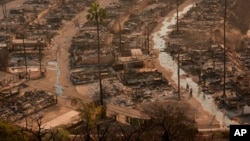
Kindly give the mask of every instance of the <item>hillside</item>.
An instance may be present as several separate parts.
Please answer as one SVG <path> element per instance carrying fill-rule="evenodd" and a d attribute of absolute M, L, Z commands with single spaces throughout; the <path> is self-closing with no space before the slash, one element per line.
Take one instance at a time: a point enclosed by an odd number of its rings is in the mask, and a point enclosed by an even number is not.
<path fill-rule="evenodd" d="M 250 11 L 249 9 L 250 5 L 249 0 L 227 0 L 227 7 L 228 5 L 227 13 L 226 36 L 227 48 L 232 51 L 239 47 L 241 40 L 246 37 L 246 34 L 249 28 L 250 18 Z M 223 22 L 220 23 L 220 24 L 216 26 L 213 30 L 214 31 L 213 34 L 212 39 L 214 42 L 222 44 L 224 35 L 223 34 Z M 222 3 L 224 3 L 224 0 L 221 0 Z M 225 5 L 223 4 L 222 4 L 223 6 Z"/>
<path fill-rule="evenodd" d="M 229 12 L 230 10 L 228 17 L 229 15 L 229 20 L 230 24 L 237 28 L 241 31 L 242 34 L 244 34 L 248 31 L 249 27 L 250 19 L 250 11 L 249 9 L 250 5 L 249 0 L 238 0 L 229 8 Z"/>

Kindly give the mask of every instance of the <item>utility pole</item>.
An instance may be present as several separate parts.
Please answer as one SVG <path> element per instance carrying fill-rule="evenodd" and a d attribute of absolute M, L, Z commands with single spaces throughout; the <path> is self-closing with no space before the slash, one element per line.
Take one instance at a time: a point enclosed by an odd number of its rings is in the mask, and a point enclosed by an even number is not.
<path fill-rule="evenodd" d="M 6 18 L 6 1 L 4 0 L 2 0 L 2 10 L 4 18 Z"/>
<path fill-rule="evenodd" d="M 178 0 L 176 1 L 177 9 L 177 19 L 176 23 L 177 27 L 177 32 L 179 32 L 179 14 L 178 7 L 179 9 L 179 4 Z"/>
<path fill-rule="evenodd" d="M 24 13 L 24 9 L 22 9 L 22 13 L 23 23 L 23 28 L 22 26 L 23 30 L 22 37 L 23 42 L 22 45 L 23 43 L 24 57 L 25 63 L 26 73 L 26 77 L 28 75 L 27 62 L 27 57 L 25 44 L 25 40 L 24 37 L 25 39 L 24 35 L 25 37 L 24 32 L 25 32 L 24 29 L 25 24 Z"/>
<path fill-rule="evenodd" d="M 46 38 L 47 42 L 51 43 L 50 42 L 49 40 L 49 36 L 48 29 L 49 25 L 46 25 Z"/>
<path fill-rule="evenodd" d="M 175 47 L 179 48 L 177 50 L 177 72 L 178 86 L 178 100 L 180 100 L 180 63 L 179 56 L 180 52 L 179 45 Z M 179 20 L 178 22 L 179 18 L 179 9 L 178 11 L 179 6 L 179 2 L 180 1 L 176 0 L 177 15 L 177 22 L 176 20 L 177 31 L 178 35 L 179 33 Z"/>
<path fill-rule="evenodd" d="M 149 34 L 150 36 L 149 29 L 149 14 L 147 14 L 147 41 L 148 41 L 147 45 L 148 51 L 148 55 L 150 53 L 149 40 Z"/>
<path fill-rule="evenodd" d="M 178 100 L 180 100 L 180 67 L 179 64 L 180 66 L 179 53 L 180 55 L 179 50 L 179 46 L 178 48 L 177 61 L 177 71 L 178 85 Z"/>
<path fill-rule="evenodd" d="M 26 77 L 28 73 L 27 64 L 27 60 L 26 55 L 27 57 L 26 50 L 24 39 L 24 32 L 23 30 L 22 37 L 23 43 L 21 44 L 23 44 L 24 58 L 26 71 Z"/>
<path fill-rule="evenodd" d="M 120 54 L 122 54 L 121 40 L 121 33 L 122 35 L 121 30 L 121 22 L 120 24 L 121 20 L 120 19 L 119 24 L 119 46 Z"/>
<path fill-rule="evenodd" d="M 2 12 L 4 17 L 3 18 L 4 22 L 5 20 L 5 37 L 7 41 L 6 40 L 6 44 L 8 42 L 7 33 L 7 20 L 6 7 L 6 1 L 4 0 L 2 0 Z"/>
<path fill-rule="evenodd" d="M 227 9 L 227 0 L 224 1 L 225 6 L 224 11 L 224 81 L 223 85 L 224 83 L 223 90 L 223 97 L 226 97 L 226 85 L 225 87 L 226 83 L 226 23 Z"/>
<path fill-rule="evenodd" d="M 42 44 L 43 46 L 42 40 L 39 39 L 38 41 L 39 51 L 39 63 L 40 69 L 40 73 L 42 73 L 42 66 L 41 62 L 42 62 L 41 49 Z"/>

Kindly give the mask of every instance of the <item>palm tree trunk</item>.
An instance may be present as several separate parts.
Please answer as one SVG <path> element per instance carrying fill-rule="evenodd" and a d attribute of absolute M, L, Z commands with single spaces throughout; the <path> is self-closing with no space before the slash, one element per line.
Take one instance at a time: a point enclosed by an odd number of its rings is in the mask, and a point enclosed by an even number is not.
<path fill-rule="evenodd" d="M 119 46 L 120 56 L 122 53 L 121 40 L 121 33 L 122 35 L 121 30 L 121 24 L 119 20 Z"/>
<path fill-rule="evenodd" d="M 42 72 L 42 63 L 41 65 L 42 61 L 41 48 L 41 44 L 37 44 L 39 45 L 39 63 L 40 71 L 40 75 Z M 40 41 L 39 43 L 41 43 Z"/>
<path fill-rule="evenodd" d="M 149 14 L 147 14 L 147 43 L 148 55 L 150 53 L 149 40 L 150 33 L 149 32 Z"/>
<path fill-rule="evenodd" d="M 178 100 L 180 100 L 180 65 L 179 67 L 180 63 L 179 54 L 179 48 L 178 50 L 177 63 L 177 70 L 178 84 Z"/>
<path fill-rule="evenodd" d="M 99 80 L 100 94 L 100 103 L 103 107 L 103 96 L 102 85 L 101 70 L 100 54 L 100 41 L 99 28 L 99 24 L 97 12 L 95 16 L 95 17 L 97 29 L 97 33 L 98 45 L 98 61 L 99 75 Z"/>
<path fill-rule="evenodd" d="M 22 38 L 23 42 L 23 46 L 24 56 L 25 65 L 26 71 L 26 77 L 28 73 L 27 66 L 27 62 L 26 55 L 27 57 L 26 50 L 26 49 L 24 41 L 24 33 L 22 36 L 23 40 Z"/>

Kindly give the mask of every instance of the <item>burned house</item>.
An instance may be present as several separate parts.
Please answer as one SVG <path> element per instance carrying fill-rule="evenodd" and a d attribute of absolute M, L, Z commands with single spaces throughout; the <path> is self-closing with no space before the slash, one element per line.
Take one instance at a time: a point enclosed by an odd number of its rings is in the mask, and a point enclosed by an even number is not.
<path fill-rule="evenodd" d="M 19 80 L 19 77 L 16 75 L 11 74 L 4 72 L 0 71 L 0 96 L 1 94 L 0 98 L 1 97 L 5 94 L 2 94 L 4 90 L 5 92 L 7 89 L 8 93 L 11 92 L 11 83 L 13 87 L 15 82 L 16 84 Z"/>
<path fill-rule="evenodd" d="M 156 71 L 144 72 L 135 72 L 137 71 L 133 72 L 134 71 L 124 73 L 123 77 L 122 78 L 122 82 L 126 85 L 157 85 L 161 83 L 166 83 L 168 81 L 166 81 L 161 73 L 155 70 Z"/>
<path fill-rule="evenodd" d="M 9 12 L 9 16 L 12 18 L 19 17 L 23 15 L 24 13 L 24 12 L 23 8 L 17 8 L 13 9 L 10 9 Z"/>
<path fill-rule="evenodd" d="M 250 92 L 250 76 L 246 75 L 242 75 L 244 76 L 239 76 L 237 80 L 238 84 L 237 88 L 238 92 L 238 93 L 243 94 L 248 94 L 249 96 Z"/>
<path fill-rule="evenodd" d="M 13 122 L 19 120 L 28 116 L 35 113 L 39 112 L 44 109 L 51 106 L 55 105 L 57 102 L 56 96 L 52 93 L 45 91 L 39 91 L 33 90 L 35 91 L 26 91 L 23 95 L 19 94 L 11 97 L 12 98 L 7 97 L 3 98 L 0 102 L 0 119 L 4 121 Z"/>
<path fill-rule="evenodd" d="M 114 70 L 121 73 L 119 73 L 122 83 L 125 85 L 139 85 L 143 84 L 144 85 L 157 84 L 163 82 L 167 82 L 164 78 L 160 72 L 156 71 L 156 69 L 152 66 L 148 65 L 148 63 L 150 63 L 152 58 L 151 57 L 147 55 L 143 55 L 141 49 L 132 49 L 126 52 L 128 56 L 124 57 L 119 57 L 117 61 L 113 66 Z"/>
<path fill-rule="evenodd" d="M 131 108 L 123 107 L 117 106 L 119 105 L 108 104 L 107 107 L 107 115 L 108 117 L 112 117 L 117 121 L 124 124 L 139 125 L 144 123 L 145 121 L 150 119 L 150 117 L 146 114 L 137 110 Z"/>
<path fill-rule="evenodd" d="M 136 69 L 143 68 L 144 66 L 144 65 L 143 61 L 147 59 L 150 59 L 150 57 L 142 54 L 142 53 L 141 49 L 131 49 L 129 50 L 124 50 L 122 54 L 122 57 L 118 57 L 118 60 L 117 58 L 115 65 L 114 63 L 113 68 L 117 71 L 122 71 L 120 70 L 127 71 L 128 71 L 132 69 Z"/>
<path fill-rule="evenodd" d="M 247 39 L 242 40 L 239 48 L 237 53 L 237 57 L 242 65 L 249 69 L 250 67 L 250 40 L 249 38 L 245 38 Z"/>
<path fill-rule="evenodd" d="M 15 39 L 11 40 L 10 44 L 10 48 L 12 48 L 14 50 L 23 50 L 25 46 L 26 51 L 27 50 L 38 50 L 41 46 L 41 49 L 45 49 L 46 46 L 45 41 L 34 40 L 26 39 Z"/>
<path fill-rule="evenodd" d="M 51 26 L 51 29 L 55 29 L 56 30 L 60 28 L 62 24 L 62 18 L 58 16 L 50 16 L 46 18 L 46 20 L 47 24 Z"/>
<path fill-rule="evenodd" d="M 9 33 L 9 31 L 13 31 L 16 30 L 19 25 L 19 24 L 10 20 L 2 19 L 0 21 L 0 30 L 6 33 Z"/>
<path fill-rule="evenodd" d="M 20 39 L 12 39 L 10 45 L 10 49 L 16 51 L 12 53 L 11 53 L 8 59 L 8 68 L 9 72 L 14 73 L 18 73 L 26 71 L 38 71 L 43 68 L 43 55 L 44 57 L 43 50 L 46 48 L 45 41 L 40 40 Z M 39 68 L 40 65 L 40 69 Z"/>

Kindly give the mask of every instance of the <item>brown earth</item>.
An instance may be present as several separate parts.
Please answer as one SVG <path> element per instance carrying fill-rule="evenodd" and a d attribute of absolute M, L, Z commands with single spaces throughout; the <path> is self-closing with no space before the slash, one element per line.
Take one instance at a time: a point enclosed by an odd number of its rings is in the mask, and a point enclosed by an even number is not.
<path fill-rule="evenodd" d="M 235 0 L 233 4 L 228 8 L 229 10 L 228 18 L 230 23 L 231 24 L 235 27 L 239 29 L 240 30 L 242 34 L 246 34 L 247 30 L 248 31 L 250 24 L 249 26 L 250 20 L 250 9 L 249 11 L 250 3 L 248 1 L 244 0 Z"/>
<path fill-rule="evenodd" d="M 230 50 L 231 51 L 235 51 L 235 49 L 239 47 L 240 43 L 240 40 L 245 37 L 250 27 L 250 10 L 249 12 L 250 3 L 245 1 L 246 0 L 236 0 L 231 3 L 228 2 L 226 22 L 226 45 Z M 216 43 L 222 44 L 224 36 L 223 21 L 221 21 L 220 25 L 213 30 L 214 31 L 212 39 Z"/>

